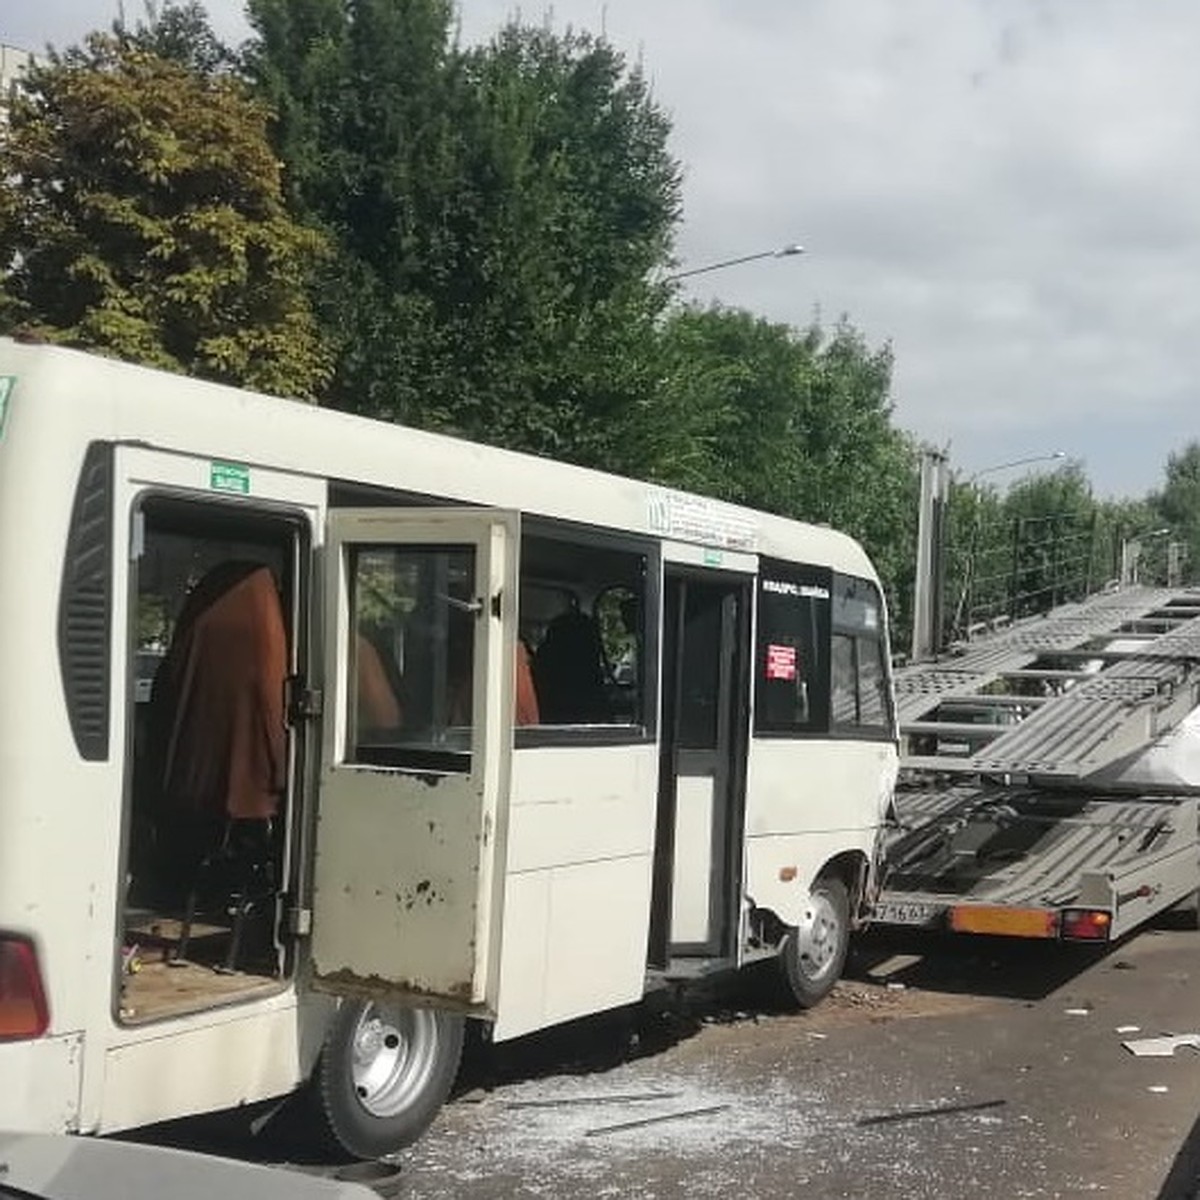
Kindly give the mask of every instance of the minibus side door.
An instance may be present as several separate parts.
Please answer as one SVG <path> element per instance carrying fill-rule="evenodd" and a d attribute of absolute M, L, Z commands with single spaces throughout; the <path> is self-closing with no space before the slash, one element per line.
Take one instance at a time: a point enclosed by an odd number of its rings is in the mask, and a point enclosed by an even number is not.
<path fill-rule="evenodd" d="M 330 513 L 325 568 L 325 697 L 313 888 L 312 969 L 315 987 L 344 994 L 397 996 L 414 1003 L 487 1014 L 495 1012 L 507 823 L 507 788 L 512 736 L 519 519 L 514 512 L 473 509 L 338 509 Z"/>

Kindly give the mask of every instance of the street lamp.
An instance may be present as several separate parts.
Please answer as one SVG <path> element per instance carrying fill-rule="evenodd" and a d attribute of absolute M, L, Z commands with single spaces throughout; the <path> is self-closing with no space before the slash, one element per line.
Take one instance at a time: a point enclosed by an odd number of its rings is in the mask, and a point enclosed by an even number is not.
<path fill-rule="evenodd" d="M 972 484 L 982 476 L 1021 466 L 1037 463 L 1062 460 L 1067 457 L 1066 452 L 1062 450 L 1055 450 L 1053 452 L 1025 457 L 984 468 L 974 473 L 968 477 L 967 483 Z"/>
<path fill-rule="evenodd" d="M 804 247 L 795 243 L 790 243 L 781 247 L 759 252 L 690 269 L 666 276 L 662 282 L 669 283 L 688 277 L 767 258 L 778 258 L 794 256 L 804 253 Z"/>

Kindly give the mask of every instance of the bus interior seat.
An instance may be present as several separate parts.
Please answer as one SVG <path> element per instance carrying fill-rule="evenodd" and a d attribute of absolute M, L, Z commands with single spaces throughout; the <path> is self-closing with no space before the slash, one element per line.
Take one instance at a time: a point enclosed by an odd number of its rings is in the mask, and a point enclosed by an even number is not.
<path fill-rule="evenodd" d="M 611 719 L 605 683 L 603 649 L 598 625 L 594 617 L 576 608 L 556 616 L 549 624 L 532 664 L 542 724 L 582 724 L 605 723 Z"/>
<path fill-rule="evenodd" d="M 356 634 L 356 680 L 358 721 L 360 733 L 371 734 L 400 728 L 404 723 L 404 706 L 401 699 L 403 682 L 392 655 L 380 636 L 372 636 L 361 629 Z"/>
<path fill-rule="evenodd" d="M 532 657 L 527 644 L 523 638 L 518 637 L 516 644 L 514 722 L 518 726 L 537 725 L 541 723 L 541 711 L 538 692 L 533 673 Z"/>
<path fill-rule="evenodd" d="M 282 696 L 288 667 L 287 633 L 278 589 L 270 569 L 259 562 L 230 560 L 211 568 L 188 594 L 168 651 L 156 674 L 150 702 L 150 736 L 158 803 L 160 868 L 166 883 L 175 885 L 174 901 L 185 900 L 175 960 L 186 955 L 198 910 L 218 910 L 233 917 L 225 968 L 235 969 L 248 915 L 276 891 L 276 817 L 286 784 L 286 735 Z"/>

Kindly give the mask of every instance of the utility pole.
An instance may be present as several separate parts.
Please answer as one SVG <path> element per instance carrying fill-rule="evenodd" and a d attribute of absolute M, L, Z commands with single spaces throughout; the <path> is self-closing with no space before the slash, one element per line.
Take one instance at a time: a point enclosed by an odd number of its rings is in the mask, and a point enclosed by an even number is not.
<path fill-rule="evenodd" d="M 915 662 L 927 661 L 935 657 L 941 646 L 942 626 L 942 600 L 944 573 L 944 532 L 949 470 L 947 455 L 941 451 L 926 448 L 921 456 L 918 535 L 913 604 L 913 629 L 911 659 Z"/>
<path fill-rule="evenodd" d="M 1177 541 L 1171 541 L 1168 545 L 1167 578 L 1167 586 L 1174 588 L 1180 587 L 1182 583 L 1184 555 L 1184 544 Z"/>

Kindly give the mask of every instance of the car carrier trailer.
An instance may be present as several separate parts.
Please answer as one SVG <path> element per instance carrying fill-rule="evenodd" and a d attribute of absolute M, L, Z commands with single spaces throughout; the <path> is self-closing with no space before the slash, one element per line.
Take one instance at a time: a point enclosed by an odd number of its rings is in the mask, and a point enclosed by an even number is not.
<path fill-rule="evenodd" d="M 902 668 L 895 678 L 903 755 L 872 924 L 1084 942 L 1114 941 L 1168 908 L 1195 900 L 1200 880 L 1200 589 L 1120 588 L 1006 627 L 939 661 Z"/>

